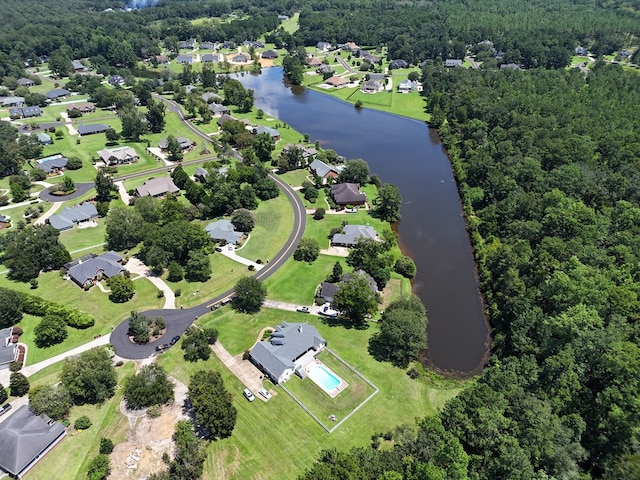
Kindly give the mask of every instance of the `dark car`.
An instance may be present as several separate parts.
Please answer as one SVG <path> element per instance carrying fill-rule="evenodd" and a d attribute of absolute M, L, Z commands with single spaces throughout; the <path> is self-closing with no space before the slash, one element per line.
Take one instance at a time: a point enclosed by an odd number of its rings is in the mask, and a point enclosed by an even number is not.
<path fill-rule="evenodd" d="M 180 337 L 181 336 L 177 335 L 173 337 L 170 342 L 170 345 L 174 345 L 179 341 Z"/>
<path fill-rule="evenodd" d="M 11 410 L 12 406 L 13 405 L 7 404 L 3 405 L 5 406 L 0 407 L 0 415 L 2 415 L 8 411 Z"/>
<path fill-rule="evenodd" d="M 159 345 L 156 347 L 156 351 L 161 352 L 166 350 L 171 347 L 170 346 L 170 345 L 166 343 L 164 344 Z"/>

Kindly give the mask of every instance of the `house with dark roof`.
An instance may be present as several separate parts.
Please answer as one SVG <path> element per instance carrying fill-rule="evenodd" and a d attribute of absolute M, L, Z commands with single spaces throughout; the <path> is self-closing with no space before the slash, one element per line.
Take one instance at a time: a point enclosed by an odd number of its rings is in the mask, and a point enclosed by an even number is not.
<path fill-rule="evenodd" d="M 113 75 L 109 77 L 108 82 L 110 85 L 115 86 L 122 86 L 125 84 L 125 80 L 123 76 L 119 75 Z"/>
<path fill-rule="evenodd" d="M 21 478 L 43 457 L 61 441 L 66 435 L 65 427 L 60 422 L 54 422 L 44 415 L 38 416 L 31 411 L 27 405 L 22 405 L 6 420 L 0 424 L 0 469 L 15 478 Z"/>
<path fill-rule="evenodd" d="M 401 69 L 408 68 L 409 66 L 407 62 L 405 60 L 401 59 L 396 59 L 391 61 L 389 65 L 389 69 Z"/>
<path fill-rule="evenodd" d="M 215 42 L 207 41 L 202 41 L 199 46 L 199 49 L 202 50 L 216 50 L 217 48 L 216 44 Z"/>
<path fill-rule="evenodd" d="M 201 57 L 201 62 L 204 63 L 213 63 L 218 62 L 220 61 L 219 56 L 218 54 L 203 54 Z"/>
<path fill-rule="evenodd" d="M 225 114 L 229 114 L 229 108 L 221 104 L 215 103 L 211 103 L 208 105 L 208 109 L 210 110 L 214 117 L 220 117 Z"/>
<path fill-rule="evenodd" d="M 330 243 L 335 246 L 354 247 L 360 239 L 370 239 L 378 241 L 380 240 L 378 234 L 374 228 L 368 225 L 352 225 L 348 224 L 343 227 L 342 233 L 335 233 Z"/>
<path fill-rule="evenodd" d="M 330 178 L 334 179 L 338 177 L 339 173 L 338 169 L 336 167 L 329 165 L 322 161 L 318 159 L 314 159 L 309 165 L 309 169 L 316 175 L 323 179 L 323 182 Z"/>
<path fill-rule="evenodd" d="M 232 120 L 237 121 L 237 119 L 228 114 L 222 114 L 220 118 L 217 121 L 218 126 L 222 126 L 225 123 Z"/>
<path fill-rule="evenodd" d="M 275 59 L 279 56 L 277 52 L 273 50 L 267 50 L 263 52 L 261 56 L 264 59 Z"/>
<path fill-rule="evenodd" d="M 333 74 L 334 70 L 332 66 L 330 65 L 324 64 L 320 64 L 320 65 L 316 70 L 316 72 L 323 75 L 326 74 Z"/>
<path fill-rule="evenodd" d="M 81 136 L 96 134 L 103 133 L 110 129 L 109 125 L 104 124 L 81 124 L 76 127 L 77 132 Z"/>
<path fill-rule="evenodd" d="M 201 183 L 205 183 L 208 175 L 209 175 L 209 171 L 202 167 L 197 167 L 194 173 L 194 180 L 199 182 Z"/>
<path fill-rule="evenodd" d="M 162 65 L 166 65 L 170 64 L 170 59 L 168 56 L 164 55 L 156 55 L 155 57 L 156 63 Z"/>
<path fill-rule="evenodd" d="M 379 292 L 377 284 L 374 279 L 363 270 L 358 270 L 357 272 L 344 274 L 341 279 L 340 283 L 339 283 L 323 282 L 316 291 L 316 301 L 324 301 L 332 304 L 335 296 L 339 288 L 341 283 L 348 283 L 357 277 L 363 277 L 367 282 L 370 290 L 375 294 Z"/>
<path fill-rule="evenodd" d="M 384 90 L 384 85 L 380 82 L 376 80 L 369 80 L 364 82 L 362 87 L 361 90 L 363 93 L 376 93 L 380 92 Z"/>
<path fill-rule="evenodd" d="M 215 102 L 222 101 L 222 97 L 219 95 L 213 92 L 206 92 L 201 95 L 201 97 L 205 102 L 210 103 Z"/>
<path fill-rule="evenodd" d="M 23 77 L 17 80 L 17 85 L 20 87 L 31 87 L 35 86 L 35 82 L 31 79 L 29 78 Z"/>
<path fill-rule="evenodd" d="M 56 88 L 46 92 L 45 96 L 50 100 L 57 100 L 57 99 L 66 97 L 72 94 L 71 93 L 71 92 L 63 88 Z"/>
<path fill-rule="evenodd" d="M 44 145 L 49 145 L 53 143 L 51 136 L 45 133 L 40 132 L 35 136 L 37 137 L 39 142 Z"/>
<path fill-rule="evenodd" d="M 73 60 L 72 63 L 72 67 L 75 72 L 83 72 L 88 70 L 88 69 L 81 61 L 77 60 Z"/>
<path fill-rule="evenodd" d="M 283 322 L 281 326 L 276 326 L 272 332 L 270 339 L 258 342 L 249 353 L 250 360 L 275 384 L 280 384 L 286 382 L 295 373 L 302 378 L 306 377 L 305 369 L 326 346 L 326 341 L 314 326 L 304 323 L 291 323 Z"/>
<path fill-rule="evenodd" d="M 67 158 L 60 154 L 56 154 L 51 156 L 37 160 L 36 159 L 34 167 L 38 169 L 43 170 L 46 174 L 51 175 L 55 175 L 66 169 L 67 162 Z"/>
<path fill-rule="evenodd" d="M 359 50 L 358 52 L 358 56 L 371 64 L 377 64 L 381 62 L 381 58 L 377 56 L 371 54 L 363 50 Z"/>
<path fill-rule="evenodd" d="M 136 151 L 131 147 L 127 146 L 123 146 L 112 149 L 105 148 L 99 151 L 98 150 L 98 155 L 105 165 L 110 166 L 133 163 L 137 161 L 139 157 Z"/>
<path fill-rule="evenodd" d="M 171 178 L 165 177 L 159 177 L 148 180 L 136 189 L 136 196 L 141 197 L 146 196 L 159 197 L 168 194 L 174 194 L 179 192 L 180 190 L 174 183 Z"/>
<path fill-rule="evenodd" d="M 231 58 L 231 62 L 236 63 L 245 63 L 249 61 L 249 57 L 245 54 L 241 53 L 236 55 Z"/>
<path fill-rule="evenodd" d="M 319 293 L 318 294 L 321 299 L 325 302 L 333 304 L 334 299 L 335 295 L 338 291 L 339 285 L 336 283 L 326 282 L 326 281 L 321 284 Z"/>
<path fill-rule="evenodd" d="M 234 225 L 228 220 L 222 219 L 208 224 L 205 228 L 205 230 L 214 241 L 223 242 L 226 244 L 239 244 L 241 238 L 244 233 L 236 231 Z"/>
<path fill-rule="evenodd" d="M 501 64 L 500 67 L 501 70 L 509 69 L 514 70 L 520 70 L 520 66 L 518 64 L 512 63 L 508 63 L 504 64 Z"/>
<path fill-rule="evenodd" d="M 195 146 L 195 142 L 187 138 L 183 137 L 175 137 L 182 150 L 185 151 L 190 149 Z M 168 148 L 168 138 L 164 138 L 159 142 L 158 147 L 165 152 Z"/>
<path fill-rule="evenodd" d="M 588 50 L 585 48 L 581 46 L 579 46 L 575 48 L 575 54 L 577 55 L 584 56 L 588 55 Z"/>
<path fill-rule="evenodd" d="M 464 60 L 458 59 L 446 59 L 445 62 L 445 67 L 462 67 L 463 61 Z"/>
<path fill-rule="evenodd" d="M 331 50 L 332 46 L 331 43 L 321 41 L 316 44 L 316 48 L 320 51 L 324 51 L 323 52 Z"/>
<path fill-rule="evenodd" d="M 25 102 L 25 98 L 24 97 L 14 96 L 10 96 L 6 97 L 0 97 L 0 105 L 3 107 L 10 107 L 23 106 Z"/>
<path fill-rule="evenodd" d="M 119 274 L 126 270 L 121 264 L 124 259 L 117 253 L 112 250 L 99 256 L 94 256 L 69 267 L 66 272 L 72 280 L 78 285 L 83 288 L 87 288 L 104 278 L 107 279 Z"/>
<path fill-rule="evenodd" d="M 355 183 L 341 183 L 332 185 L 331 186 L 331 196 L 337 205 L 361 205 L 365 203 L 367 195 L 359 190 L 361 184 Z"/>
<path fill-rule="evenodd" d="M 9 113 L 11 118 L 31 118 L 39 116 L 43 113 L 39 106 L 28 106 L 26 107 L 14 107 L 10 109 Z"/>
<path fill-rule="evenodd" d="M 266 133 L 277 142 L 278 141 L 279 141 L 281 137 L 279 131 L 267 126 L 258 126 L 252 129 L 253 133 L 253 134 L 257 135 L 262 133 Z"/>
<path fill-rule="evenodd" d="M 192 38 L 185 41 L 180 41 L 178 45 L 180 49 L 191 49 L 195 48 L 196 39 Z"/>
<path fill-rule="evenodd" d="M 193 57 L 190 55 L 178 55 L 176 58 L 176 63 L 181 64 L 189 64 L 193 63 Z"/>
<path fill-rule="evenodd" d="M 59 231 L 63 231 L 72 229 L 74 224 L 81 224 L 87 222 L 89 222 L 98 217 L 98 213 L 96 208 L 92 203 L 84 202 L 84 203 L 71 207 L 67 207 L 59 214 L 52 215 L 48 220 L 49 224 Z"/>
<path fill-rule="evenodd" d="M 0 329 L 0 369 L 4 369 L 8 368 L 10 363 L 18 359 L 18 346 L 16 343 L 12 343 L 13 333 L 13 327 Z"/>

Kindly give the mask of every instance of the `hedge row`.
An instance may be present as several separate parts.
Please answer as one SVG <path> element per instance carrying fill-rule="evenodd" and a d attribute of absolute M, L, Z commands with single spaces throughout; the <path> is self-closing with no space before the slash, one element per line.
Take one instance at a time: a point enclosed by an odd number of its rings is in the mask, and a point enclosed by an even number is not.
<path fill-rule="evenodd" d="M 68 326 L 78 329 L 84 329 L 93 326 L 95 322 L 93 318 L 88 314 L 74 308 L 57 304 L 27 293 L 19 292 L 14 292 L 18 294 L 22 302 L 22 309 L 23 313 L 30 314 L 36 316 L 43 317 L 49 313 L 61 316 L 65 321 Z M 3 291 L 8 289 L 0 288 Z"/>

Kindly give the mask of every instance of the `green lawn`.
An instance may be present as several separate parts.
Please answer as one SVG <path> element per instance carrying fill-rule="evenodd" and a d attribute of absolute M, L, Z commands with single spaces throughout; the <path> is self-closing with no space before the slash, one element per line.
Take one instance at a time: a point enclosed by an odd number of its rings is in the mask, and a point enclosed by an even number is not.
<path fill-rule="evenodd" d="M 295 478 L 311 465 L 321 449 L 334 447 L 342 449 L 369 444 L 372 434 L 387 431 L 400 424 L 414 422 L 415 418 L 430 415 L 441 408 L 445 401 L 458 393 L 465 383 L 448 382 L 438 383 L 427 379 L 411 380 L 404 370 L 373 360 L 367 352 L 368 338 L 377 330 L 374 324 L 367 331 L 327 326 L 319 318 L 303 314 L 265 309 L 256 315 L 238 315 L 226 307 L 201 319 L 202 324 L 217 327 L 220 333 L 219 339 L 232 354 L 236 354 L 253 345 L 259 330 L 265 326 L 272 326 L 283 321 L 306 321 L 316 326 L 333 350 L 378 387 L 381 391 L 331 435 L 327 433 L 284 392 L 275 387 L 276 395 L 267 403 L 260 401 L 249 403 L 242 396 L 243 385 L 225 368 L 215 356 L 206 362 L 187 363 L 182 360 L 182 350 L 173 348 L 157 360 L 180 381 L 188 382 L 190 374 L 200 368 L 214 369 L 221 372 L 227 389 L 234 395 L 234 404 L 238 410 L 237 424 L 230 438 L 210 443 L 208 449 L 209 454 L 205 466 L 204 479 L 225 478 L 251 479 L 256 478 Z M 265 450 L 265 445 L 275 445 L 278 449 L 271 451 Z"/>
<path fill-rule="evenodd" d="M 305 179 L 306 181 L 310 175 L 310 172 L 306 169 L 299 169 L 291 171 L 278 175 L 281 179 L 287 183 L 292 186 L 301 186 Z"/>
<path fill-rule="evenodd" d="M 87 248 L 95 245 L 99 245 L 105 242 L 106 223 L 104 218 L 97 218 L 97 227 L 85 228 L 79 228 L 76 226 L 72 229 L 60 233 L 59 241 L 66 247 L 69 252 L 87 249 Z M 61 209 L 56 213 L 61 213 Z M 80 256 L 85 253 L 84 251 Z"/>
<path fill-rule="evenodd" d="M 92 427 L 81 432 L 76 432 L 73 428 L 69 428 L 67 437 L 41 460 L 37 464 L 24 478 L 28 480 L 46 479 L 51 480 L 66 480 L 70 479 L 83 480 L 87 478 L 86 473 L 90 462 L 99 452 L 99 445 L 102 437 L 110 438 L 115 444 L 124 440 L 129 424 L 127 418 L 120 413 L 119 405 L 123 394 L 123 388 L 118 388 L 114 397 L 103 404 L 98 406 L 88 405 L 72 407 L 69 420 L 73 423 L 79 416 L 86 415 L 92 420 Z M 133 362 L 129 362 L 117 370 L 120 385 L 124 378 L 134 373 L 135 369 Z M 53 379 L 48 383 L 53 383 L 57 380 Z M 54 376 L 48 373 L 49 378 Z"/>

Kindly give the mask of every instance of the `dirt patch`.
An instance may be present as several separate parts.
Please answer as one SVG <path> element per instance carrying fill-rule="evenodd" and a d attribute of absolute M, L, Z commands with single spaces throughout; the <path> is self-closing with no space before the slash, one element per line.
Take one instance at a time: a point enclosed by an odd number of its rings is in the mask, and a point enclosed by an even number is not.
<path fill-rule="evenodd" d="M 151 474 L 164 470 L 166 466 L 162 460 L 163 453 L 173 454 L 173 445 L 172 436 L 174 432 L 175 424 L 178 420 L 187 418 L 183 413 L 183 407 L 187 392 L 187 386 L 174 380 L 176 384 L 175 393 L 175 401 L 171 405 L 163 406 L 160 417 L 152 419 L 145 415 L 140 416 L 132 411 L 128 417 L 132 426 L 128 431 L 124 441 L 116 445 L 114 450 L 110 456 L 112 469 L 108 478 L 112 480 L 129 479 L 142 479 Z"/>

